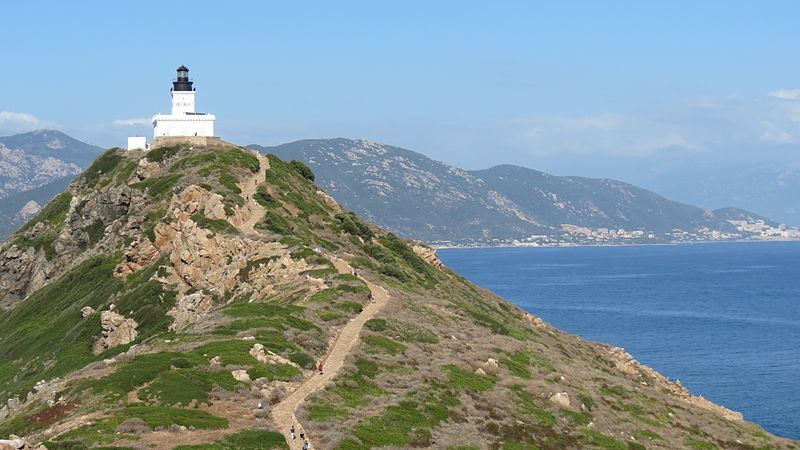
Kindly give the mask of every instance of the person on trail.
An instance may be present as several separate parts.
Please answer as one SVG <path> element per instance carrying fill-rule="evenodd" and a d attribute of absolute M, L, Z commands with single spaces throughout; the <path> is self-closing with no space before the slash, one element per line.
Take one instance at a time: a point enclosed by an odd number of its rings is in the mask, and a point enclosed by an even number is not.
<path fill-rule="evenodd" d="M 309 448 L 309 442 L 307 441 L 305 441 L 303 445 L 303 450 L 309 450 L 310 446 Z"/>
<path fill-rule="evenodd" d="M 372 294 L 371 293 L 370 298 L 372 303 L 375 303 L 376 301 L 376 299 L 374 295 Z"/>
<path fill-rule="evenodd" d="M 300 439 L 301 439 L 305 441 L 305 433 L 303 429 L 302 430 L 301 428 L 299 433 Z"/>
<path fill-rule="evenodd" d="M 258 402 L 257 407 L 258 410 L 263 409 L 263 406 L 261 402 Z"/>
<path fill-rule="evenodd" d="M 322 375 L 323 373 L 323 364 L 320 362 L 318 366 L 319 374 Z"/>
<path fill-rule="evenodd" d="M 294 440 L 296 439 L 295 430 L 294 424 L 290 429 L 290 431 L 291 439 Z"/>

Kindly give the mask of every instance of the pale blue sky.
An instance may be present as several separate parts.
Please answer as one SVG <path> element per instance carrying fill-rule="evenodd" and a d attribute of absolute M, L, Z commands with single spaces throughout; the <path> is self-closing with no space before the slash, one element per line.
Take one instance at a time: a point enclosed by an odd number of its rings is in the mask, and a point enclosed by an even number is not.
<path fill-rule="evenodd" d="M 169 109 L 169 87 L 177 65 L 186 64 L 198 90 L 198 109 L 218 114 L 217 134 L 234 143 L 272 145 L 303 138 L 336 137 L 364 138 L 408 148 L 461 167 L 480 168 L 507 162 L 562 174 L 633 178 L 645 168 L 667 163 L 722 161 L 800 163 L 800 41 L 800 3 L 787 1 L 757 2 L 540 2 L 219 2 L 60 2 L 28 1 L 0 5 L 3 68 L 0 72 L 0 135 L 49 126 L 100 146 L 124 145 L 126 135 L 153 133 L 150 125 L 114 125 L 115 121 L 146 118 Z"/>

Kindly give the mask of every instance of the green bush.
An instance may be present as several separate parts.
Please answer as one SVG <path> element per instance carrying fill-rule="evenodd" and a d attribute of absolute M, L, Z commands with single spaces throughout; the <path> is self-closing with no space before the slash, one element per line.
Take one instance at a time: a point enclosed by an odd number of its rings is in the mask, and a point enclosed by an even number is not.
<path fill-rule="evenodd" d="M 207 217 L 201 212 L 192 215 L 191 218 L 201 228 L 212 231 L 216 233 L 229 234 L 237 234 L 239 231 L 226 220 L 220 219 L 211 219 Z"/>
<path fill-rule="evenodd" d="M 399 266 L 395 264 L 391 264 L 383 263 L 377 269 L 379 273 L 395 278 L 402 282 L 405 282 L 409 280 L 408 276 Z"/>
<path fill-rule="evenodd" d="M 302 161 L 293 160 L 288 163 L 299 174 L 304 178 L 314 182 L 315 176 L 312 170 L 306 165 Z"/>
<path fill-rule="evenodd" d="M 260 169 L 260 164 L 257 157 L 246 151 L 231 148 L 231 149 L 205 152 L 189 156 L 180 160 L 171 167 L 171 171 L 176 171 L 187 167 L 212 165 L 216 168 L 223 167 L 230 167 L 234 166 L 246 169 L 253 173 L 257 173 Z"/>
<path fill-rule="evenodd" d="M 370 240 L 374 235 L 374 234 L 366 223 L 361 220 L 356 214 L 351 211 L 337 213 L 334 217 L 338 220 L 342 230 L 352 235 L 360 237 L 366 241 Z"/>
<path fill-rule="evenodd" d="M 259 186 L 256 192 L 253 197 L 256 202 L 260 205 L 265 208 L 271 209 L 279 206 L 279 202 L 275 198 L 271 196 L 263 186 Z"/>
<path fill-rule="evenodd" d="M 185 174 L 175 173 L 163 177 L 148 179 L 137 183 L 131 184 L 131 187 L 147 189 L 149 196 L 155 198 L 168 191 L 171 190 L 184 175 Z"/>
<path fill-rule="evenodd" d="M 145 156 L 146 159 L 151 162 L 160 163 L 176 154 L 181 150 L 181 146 L 172 146 L 170 147 L 161 147 L 153 149 L 147 152 Z"/>
<path fill-rule="evenodd" d="M 495 384 L 495 380 L 488 376 L 479 375 L 462 369 L 454 365 L 447 365 L 443 367 L 447 372 L 450 386 L 459 389 L 473 390 L 479 392 L 483 392 L 492 388 Z"/>
<path fill-rule="evenodd" d="M 404 353 L 407 348 L 405 345 L 382 336 L 376 336 L 373 335 L 369 336 L 364 336 L 362 339 L 363 343 L 368 347 L 367 352 L 370 353 L 376 353 L 374 352 L 385 353 L 391 355 L 395 355 L 400 353 Z"/>
<path fill-rule="evenodd" d="M 113 171 L 123 158 L 123 157 L 117 154 L 118 148 L 112 148 L 107 151 L 97 158 L 83 174 L 81 177 L 87 184 L 91 186 L 95 185 L 102 176 Z"/>
<path fill-rule="evenodd" d="M 288 220 L 276 212 L 274 211 L 267 211 L 263 220 L 256 226 L 271 231 L 277 234 L 285 235 L 289 235 L 293 234 L 292 226 Z"/>

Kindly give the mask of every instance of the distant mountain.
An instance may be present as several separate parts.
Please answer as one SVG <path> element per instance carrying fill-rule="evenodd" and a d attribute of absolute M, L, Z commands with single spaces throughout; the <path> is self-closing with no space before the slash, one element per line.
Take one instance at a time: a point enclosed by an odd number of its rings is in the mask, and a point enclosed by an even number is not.
<path fill-rule="evenodd" d="M 757 212 L 778 221 L 792 225 L 800 225 L 800 170 L 778 164 L 767 163 L 755 165 L 727 164 L 707 165 L 685 165 L 675 166 L 643 179 L 639 183 L 661 194 L 678 200 L 711 208 L 717 208 L 728 205 L 732 205 Z"/>
<path fill-rule="evenodd" d="M 517 166 L 503 165 L 484 170 L 466 171 L 401 148 L 359 140 L 337 138 L 302 140 L 274 147 L 249 146 L 265 153 L 273 153 L 284 159 L 296 159 L 307 163 L 317 175 L 317 182 L 346 207 L 375 222 L 400 234 L 434 244 L 472 244 L 505 243 L 530 244 L 627 242 L 645 243 L 745 238 L 753 235 L 715 212 L 669 200 L 650 191 L 616 180 L 557 176 Z"/>
<path fill-rule="evenodd" d="M 44 205 L 56 194 L 62 192 L 70 181 L 87 167 L 104 150 L 99 147 L 82 142 L 56 130 L 39 130 L 0 138 L 0 238 L 4 238 L 31 217 L 19 213 L 25 205 L 32 201 L 39 205 Z"/>
<path fill-rule="evenodd" d="M 0 199 L 0 239 L 3 239 L 15 231 L 32 217 L 37 211 L 29 209 L 27 213 L 22 211 L 28 206 L 34 204 L 40 207 L 45 205 L 56 195 L 64 191 L 69 184 L 74 179 L 74 175 L 65 177 L 58 178 L 53 181 L 40 187 L 26 191 L 16 193 L 7 197 Z"/>

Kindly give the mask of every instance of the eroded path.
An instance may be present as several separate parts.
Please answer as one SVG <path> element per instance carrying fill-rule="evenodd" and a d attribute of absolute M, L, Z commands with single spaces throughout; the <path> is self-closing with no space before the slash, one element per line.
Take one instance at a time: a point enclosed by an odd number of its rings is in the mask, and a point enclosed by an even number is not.
<path fill-rule="evenodd" d="M 264 216 L 265 210 L 254 198 L 258 185 L 265 182 L 266 172 L 270 167 L 268 158 L 264 155 L 258 152 L 247 150 L 252 152 L 259 160 L 259 171 L 237 184 L 241 191 L 241 195 L 245 200 L 245 205 L 237 209 L 234 225 L 238 227 L 245 235 L 252 235 L 257 233 L 254 227 Z"/>
<path fill-rule="evenodd" d="M 382 287 L 361 278 L 366 284 L 376 299 L 376 303 L 367 303 L 360 314 L 342 328 L 328 352 L 322 361 L 324 366 L 324 375 L 313 374 L 288 396 L 272 408 L 272 417 L 279 431 L 286 436 L 290 449 L 302 449 L 303 442 L 299 438 L 293 441 L 287 436 L 292 425 L 299 431 L 302 427 L 295 415 L 296 410 L 312 394 L 324 388 L 336 375 L 343 365 L 347 355 L 358 342 L 360 333 L 365 323 L 376 315 L 387 303 L 389 299 L 388 292 Z M 339 273 L 351 273 L 351 268 L 344 260 L 334 258 L 333 262 Z M 313 444 L 313 440 L 309 439 L 309 443 Z"/>

